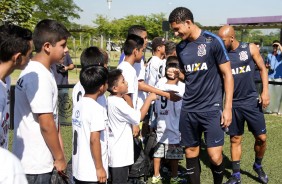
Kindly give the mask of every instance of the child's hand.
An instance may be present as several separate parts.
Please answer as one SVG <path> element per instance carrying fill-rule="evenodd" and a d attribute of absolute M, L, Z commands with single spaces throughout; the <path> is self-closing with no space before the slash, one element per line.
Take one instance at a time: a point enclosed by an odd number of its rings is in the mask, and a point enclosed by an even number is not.
<path fill-rule="evenodd" d="M 102 166 L 100 169 L 96 169 L 97 178 L 99 183 L 105 183 L 107 180 L 107 176 L 106 172 Z"/>
<path fill-rule="evenodd" d="M 139 131 L 140 131 L 139 125 L 132 125 L 133 137 L 137 137 L 139 135 Z"/>
<path fill-rule="evenodd" d="M 54 166 L 58 172 L 62 172 L 66 169 L 67 165 L 65 158 L 61 158 L 63 159 L 56 159 L 54 162 Z"/>
<path fill-rule="evenodd" d="M 157 99 L 157 95 L 154 93 L 150 93 L 148 97 L 147 98 L 151 99 L 153 101 Z"/>

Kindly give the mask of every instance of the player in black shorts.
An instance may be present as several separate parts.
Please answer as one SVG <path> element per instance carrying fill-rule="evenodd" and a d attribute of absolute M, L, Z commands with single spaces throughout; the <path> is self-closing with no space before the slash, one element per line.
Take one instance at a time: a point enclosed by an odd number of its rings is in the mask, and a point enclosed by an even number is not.
<path fill-rule="evenodd" d="M 231 144 L 231 154 L 233 174 L 225 184 L 234 184 L 241 183 L 240 170 L 240 162 L 242 151 L 241 145 L 242 135 L 244 132 L 244 123 L 246 120 L 249 129 L 253 134 L 255 138 L 255 143 L 254 147 L 255 155 L 255 161 L 253 167 L 262 183 L 268 183 L 268 177 L 264 172 L 261 164 L 266 148 L 266 128 L 264 116 L 262 111 L 262 107 L 265 108 L 269 105 L 268 78 L 267 70 L 265 66 L 262 58 L 256 45 L 251 43 L 238 42 L 235 37 L 235 32 L 233 26 L 222 26 L 219 31 L 219 35 L 224 41 L 231 63 L 232 72 L 234 79 L 234 88 L 232 114 L 232 122 L 229 128 L 229 132 Z M 262 81 L 263 89 L 259 100 L 254 80 L 255 63 L 259 69 Z"/>
<path fill-rule="evenodd" d="M 230 125 L 232 117 L 232 109 L 233 81 L 230 64 L 227 52 L 221 39 L 213 33 L 200 29 L 194 22 L 192 13 L 188 8 L 180 7 L 173 10 L 169 17 L 170 24 L 173 29 L 175 36 L 179 36 L 182 40 L 177 46 L 176 50 L 182 72 L 176 69 L 168 71 L 167 74 L 181 79 L 185 81 L 185 92 L 181 111 L 179 127 L 181 134 L 181 144 L 185 146 L 186 164 L 188 175 L 188 184 L 200 184 L 200 174 L 199 153 L 202 133 L 204 132 L 205 141 L 207 145 L 207 150 L 211 163 L 211 168 L 213 175 L 214 183 L 222 183 L 224 167 L 222 153 L 222 147 L 224 143 L 224 128 Z M 222 99 L 224 89 L 226 98 L 223 113 L 222 110 Z"/>

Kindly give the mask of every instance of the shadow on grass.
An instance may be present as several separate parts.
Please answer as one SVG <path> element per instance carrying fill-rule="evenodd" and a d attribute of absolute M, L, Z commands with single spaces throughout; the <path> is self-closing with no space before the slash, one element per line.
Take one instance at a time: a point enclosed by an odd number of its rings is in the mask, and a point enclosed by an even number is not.
<path fill-rule="evenodd" d="M 210 162 L 209 157 L 207 151 L 207 147 L 203 140 L 202 141 L 200 152 L 200 159 L 204 165 L 205 165 L 210 168 Z M 226 178 L 230 178 L 232 174 L 229 170 L 233 171 L 232 170 L 232 163 L 230 159 L 224 154 L 223 155 L 223 161 L 225 164 L 225 168 L 224 175 Z M 240 169 L 241 174 L 244 175 L 245 175 L 250 178 L 259 183 L 261 183 L 257 176 L 255 176 L 249 172 L 244 170 Z"/>

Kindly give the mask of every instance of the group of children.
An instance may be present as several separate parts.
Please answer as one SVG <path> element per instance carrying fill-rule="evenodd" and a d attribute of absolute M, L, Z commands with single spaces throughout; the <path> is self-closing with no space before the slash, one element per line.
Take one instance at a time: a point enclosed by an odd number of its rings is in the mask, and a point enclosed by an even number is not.
<path fill-rule="evenodd" d="M 145 117 L 154 100 L 155 101 L 154 112 L 157 121 L 156 130 L 158 143 L 154 152 L 154 161 L 155 173 L 152 182 L 157 183 L 160 179 L 159 171 L 161 158 L 165 158 L 171 160 L 173 182 L 178 182 L 177 173 L 178 160 L 183 158 L 183 149 L 179 146 L 180 138 L 178 124 L 181 105 L 181 100 L 173 102 L 162 96 L 158 96 L 154 93 L 149 93 L 146 97 L 142 106 L 138 109 L 138 81 L 136 71 L 133 66 L 136 63 L 140 62 L 143 56 L 144 39 L 137 35 L 129 34 L 124 44 L 124 60 L 118 65 L 117 69 L 112 70 L 107 73 L 106 71 L 99 73 L 98 68 L 105 68 L 107 64 L 107 58 L 105 53 L 100 49 L 96 47 L 90 47 L 84 50 L 81 56 L 82 69 L 80 75 L 80 81 L 74 86 L 73 95 L 74 106 L 72 118 L 73 132 L 73 155 L 72 159 L 74 180 L 78 183 L 81 182 L 91 182 L 95 181 L 102 182 L 106 181 L 108 174 L 107 170 L 109 169 L 112 183 L 127 183 L 129 174 L 130 167 L 134 162 L 134 158 L 133 137 L 139 136 L 139 131 L 140 123 Z M 178 79 L 174 79 L 167 77 L 161 80 L 158 84 L 158 88 L 163 91 L 169 91 L 177 94 L 181 98 L 183 94 L 184 85 L 179 85 Z M 166 60 L 166 69 L 179 67 L 178 61 L 176 56 L 171 56 Z M 156 47 L 156 51 L 160 46 L 164 50 L 165 43 L 163 39 Z M 106 101 L 105 92 L 107 89 L 110 93 Z M 89 164 L 93 158 L 95 164 Z M 162 77 L 157 76 L 157 81 Z M 150 64 L 153 60 L 148 63 L 147 69 Z M 160 67 L 159 71 L 163 72 Z M 161 66 L 165 66 L 163 62 Z"/>
<path fill-rule="evenodd" d="M 148 64 L 145 72 L 145 65 L 141 64 L 147 39 L 143 38 L 144 30 L 140 35 L 133 33 L 140 30 L 138 26 L 132 26 L 124 45 L 124 58 L 117 68 L 108 72 L 107 65 L 108 57 L 106 52 L 97 47 L 89 47 L 83 51 L 80 58 L 82 67 L 79 77 L 79 81 L 73 89 L 73 102 L 74 106 L 72 118 L 73 132 L 72 168 L 73 172 L 73 180 L 77 183 L 89 182 L 94 183 L 103 183 L 107 181 L 110 172 L 112 183 L 127 183 L 130 166 L 134 163 L 133 137 L 140 136 L 140 123 L 152 108 L 157 122 L 155 127 L 158 144 L 155 148 L 154 155 L 154 164 L 155 170 L 152 183 L 158 182 L 160 178 L 159 170 L 161 158 L 171 159 L 173 181 L 177 179 L 177 171 L 178 159 L 182 158 L 182 150 L 179 146 L 180 136 L 178 128 L 178 122 L 184 86 L 176 79 L 167 77 L 163 78 L 165 74 L 165 69 L 179 67 L 177 56 L 171 56 L 164 61 L 166 43 L 163 38 L 158 37 L 153 40 L 154 55 Z M 49 183 L 54 169 L 62 176 L 67 164 L 65 158 L 58 117 L 57 108 L 58 92 L 56 83 L 50 65 L 60 62 L 68 51 L 67 40 L 70 34 L 63 25 L 54 20 L 44 19 L 37 24 L 33 33 L 27 29 L 12 25 L 4 25 L 0 27 L 0 34 L 1 114 L 0 142 L 2 147 L 7 149 L 8 145 L 9 100 L 10 80 L 9 75 L 16 69 L 21 69 L 22 71 L 15 87 L 15 109 L 13 146 L 12 151 L 22 163 L 23 171 L 17 173 L 27 177 L 21 183 Z M 31 58 L 32 43 L 36 53 Z M 144 96 L 143 100 L 140 104 L 140 89 Z M 133 65 L 139 65 L 140 70 L 136 70 Z M 105 93 L 108 89 L 110 95 L 106 98 Z M 159 57 L 159 62 L 154 61 L 155 57 Z M 140 73 L 145 76 L 140 80 Z M 155 107 L 151 106 L 155 100 Z M 144 95 L 144 91 L 149 93 Z"/>

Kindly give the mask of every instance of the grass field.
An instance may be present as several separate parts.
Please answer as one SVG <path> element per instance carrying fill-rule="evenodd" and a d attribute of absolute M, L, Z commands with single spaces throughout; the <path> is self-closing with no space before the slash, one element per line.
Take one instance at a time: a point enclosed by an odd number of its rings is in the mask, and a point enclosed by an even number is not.
<path fill-rule="evenodd" d="M 267 133 L 268 137 L 267 144 L 267 150 L 263 161 L 264 169 L 268 175 L 270 179 L 269 184 L 277 184 L 282 183 L 282 175 L 280 169 L 282 165 L 282 116 L 272 115 L 265 115 L 267 127 Z M 242 182 L 247 184 L 258 183 L 255 173 L 252 169 L 252 167 L 254 160 L 254 153 L 253 148 L 254 140 L 252 135 L 248 132 L 246 126 L 243 142 L 243 156 L 241 162 L 242 178 Z M 202 168 L 201 179 L 201 183 L 206 184 L 212 183 L 212 175 L 209 168 L 209 164 L 207 154 L 205 148 L 201 148 L 201 164 Z M 70 126 L 62 126 L 62 134 L 64 142 L 65 152 L 66 156 L 69 160 L 71 156 L 72 142 L 72 130 Z M 231 169 L 229 147 L 230 147 L 229 138 L 230 137 L 226 136 L 224 148 L 224 153 L 223 153 L 225 157 L 226 169 L 224 181 L 231 175 Z M 80 69 L 76 68 L 69 72 L 69 80 L 70 84 L 74 84 L 78 81 Z M 117 54 L 114 53 L 115 58 L 112 59 L 110 63 L 111 68 L 115 68 L 117 65 Z M 17 71 L 12 74 L 12 82 L 14 85 L 16 81 L 20 72 L 21 71 Z M 10 149 L 11 145 L 13 131 L 10 131 Z M 184 167 L 185 165 L 185 159 L 179 164 Z M 169 183 L 169 180 L 164 180 L 163 183 Z M 75 62 L 77 63 L 77 59 Z"/>
<path fill-rule="evenodd" d="M 263 160 L 264 169 L 268 175 L 270 179 L 269 184 L 277 184 L 282 183 L 281 167 L 282 159 L 282 154 L 281 150 L 282 146 L 282 117 L 275 115 L 265 115 L 267 127 L 267 133 L 268 137 L 267 144 L 267 150 L 265 156 Z M 253 147 L 254 141 L 253 137 L 250 132 L 248 132 L 246 126 L 243 142 L 243 156 L 241 162 L 242 182 L 248 184 L 258 183 L 256 177 L 256 173 L 252 169 L 252 165 L 254 161 L 254 154 Z M 205 148 L 201 148 L 201 165 L 202 169 L 201 176 L 201 183 L 206 184 L 212 183 L 212 175 L 210 171 L 209 166 L 207 154 Z M 71 126 L 62 126 L 62 135 L 64 142 L 64 147 L 66 156 L 69 161 L 72 151 L 72 130 Z M 231 169 L 229 147 L 230 145 L 228 136 L 226 136 L 224 148 L 224 152 L 223 153 L 225 157 L 226 168 L 224 182 L 231 174 Z M 10 131 L 10 142 L 12 141 L 12 137 L 13 131 Z M 185 167 L 185 159 L 179 164 Z M 169 179 L 163 181 L 163 183 L 169 183 Z M 10 147 L 11 149 L 11 142 Z M 149 181 L 150 184 L 150 178 Z"/>

